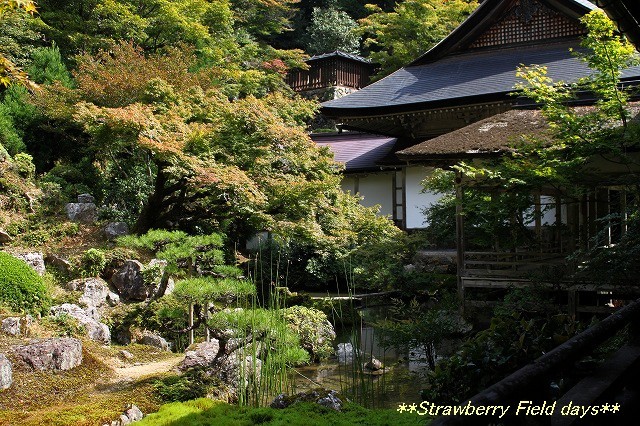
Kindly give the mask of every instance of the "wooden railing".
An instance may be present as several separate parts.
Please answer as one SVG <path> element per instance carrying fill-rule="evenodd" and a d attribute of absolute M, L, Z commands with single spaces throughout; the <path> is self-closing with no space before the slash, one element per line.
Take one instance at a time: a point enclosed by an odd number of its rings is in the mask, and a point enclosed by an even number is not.
<path fill-rule="evenodd" d="M 475 276 L 512 277 L 521 277 L 546 267 L 557 266 L 561 265 L 565 263 L 565 256 L 559 253 L 549 252 L 542 253 L 538 252 L 517 251 L 515 252 L 486 252 L 478 251 L 470 252 L 466 251 L 464 255 L 463 270 L 459 272 L 465 277 Z"/>
<path fill-rule="evenodd" d="M 431 426 L 442 426 L 488 424 L 569 425 L 580 419 L 576 416 L 562 415 L 561 408 L 571 402 L 575 405 L 588 406 L 601 402 L 612 403 L 619 400 L 623 402 L 622 413 L 618 416 L 591 417 L 580 424 L 624 424 L 624 400 L 619 393 L 623 387 L 628 385 L 635 386 L 640 368 L 640 346 L 638 346 L 638 324 L 640 320 L 640 298 L 612 314 L 601 322 L 580 333 L 536 360 L 467 400 L 458 406 L 511 406 L 508 417 L 501 419 L 490 416 L 455 416 L 439 417 L 432 422 Z M 569 368 L 627 325 L 631 325 L 629 342 L 619 350 L 604 364 L 590 375 L 580 381 L 557 400 L 552 416 L 527 416 L 522 413 L 516 414 L 516 409 L 520 401 L 540 401 L 544 396 L 540 389 L 548 385 L 550 378 L 559 372 Z M 637 412 L 632 412 L 631 417 L 636 416 Z"/>
<path fill-rule="evenodd" d="M 363 87 L 369 83 L 370 71 L 369 67 L 352 61 L 331 59 L 330 60 L 314 61 L 309 64 L 310 68 L 307 70 L 301 70 L 291 71 L 286 77 L 286 82 L 295 92 L 339 86 L 359 89 Z"/>

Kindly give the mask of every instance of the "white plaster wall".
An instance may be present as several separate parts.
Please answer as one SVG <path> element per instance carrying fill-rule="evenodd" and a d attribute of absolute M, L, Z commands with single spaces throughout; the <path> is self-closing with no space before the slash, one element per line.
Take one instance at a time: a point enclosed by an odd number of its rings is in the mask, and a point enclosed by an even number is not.
<path fill-rule="evenodd" d="M 381 207 L 379 215 L 392 215 L 393 211 L 393 200 L 392 196 L 393 186 L 393 177 L 392 173 L 377 173 L 375 174 L 370 174 L 359 177 L 358 189 L 360 196 L 362 196 L 361 204 L 365 206 L 372 206 L 379 204 Z"/>
<path fill-rule="evenodd" d="M 343 177 L 342 181 L 341 182 L 341 187 L 344 192 L 349 192 L 352 194 L 350 195 L 355 195 L 355 186 L 356 178 L 350 177 Z"/>
<path fill-rule="evenodd" d="M 555 225 L 556 217 L 555 198 L 551 196 L 543 195 L 540 197 L 541 207 L 543 213 L 541 219 L 541 225 Z M 525 223 L 525 226 L 534 227 L 535 225 L 535 218 Z M 535 206 L 532 206 L 526 213 L 532 215 L 535 210 Z"/>
<path fill-rule="evenodd" d="M 427 207 L 436 202 L 441 198 L 441 194 L 428 192 L 429 193 L 421 193 L 423 188 L 421 183 L 433 169 L 419 166 L 406 167 L 406 206 L 407 210 L 406 215 L 406 227 L 410 229 L 415 228 L 424 228 L 427 226 L 422 210 Z"/>

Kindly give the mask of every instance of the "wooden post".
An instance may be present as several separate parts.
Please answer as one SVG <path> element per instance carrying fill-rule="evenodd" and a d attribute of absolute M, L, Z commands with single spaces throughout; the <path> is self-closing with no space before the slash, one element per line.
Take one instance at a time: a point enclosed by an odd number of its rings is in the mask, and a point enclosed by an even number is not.
<path fill-rule="evenodd" d="M 210 342 L 211 341 L 210 330 L 208 324 L 210 304 L 210 302 L 206 302 L 205 305 L 205 310 L 204 314 L 205 322 L 205 338 L 206 342 Z"/>
<path fill-rule="evenodd" d="M 620 192 L 620 208 L 621 222 L 621 226 L 620 237 L 622 237 L 626 234 L 627 230 L 627 205 L 626 192 L 626 188 L 622 188 Z"/>
<path fill-rule="evenodd" d="M 190 329 L 189 334 L 189 345 L 192 345 L 194 342 L 194 329 L 192 328 L 194 324 L 194 305 L 190 303 L 189 308 L 189 325 Z"/>
<path fill-rule="evenodd" d="M 539 245 L 539 251 L 542 252 L 542 231 L 541 227 L 542 223 L 542 213 L 541 198 L 541 194 L 538 190 L 534 196 L 535 201 L 534 208 L 535 213 L 534 214 L 535 233 L 538 245 Z"/>
<path fill-rule="evenodd" d="M 555 210 L 556 232 L 556 236 L 557 246 L 559 247 L 560 253 L 564 253 L 564 248 L 562 238 L 563 237 L 562 232 L 562 201 L 560 195 L 561 194 L 557 194 L 555 198 Z"/>
<path fill-rule="evenodd" d="M 574 289 L 569 289 L 568 292 L 568 313 L 570 317 L 574 320 L 577 318 L 578 304 L 578 292 Z"/>
<path fill-rule="evenodd" d="M 461 311 L 464 314 L 464 303 L 465 299 L 463 282 L 462 278 L 465 272 L 464 255 L 464 229 L 463 204 L 463 198 L 462 177 L 461 172 L 457 171 L 455 180 L 456 188 L 456 238 L 457 260 L 457 277 L 458 295 Z"/>

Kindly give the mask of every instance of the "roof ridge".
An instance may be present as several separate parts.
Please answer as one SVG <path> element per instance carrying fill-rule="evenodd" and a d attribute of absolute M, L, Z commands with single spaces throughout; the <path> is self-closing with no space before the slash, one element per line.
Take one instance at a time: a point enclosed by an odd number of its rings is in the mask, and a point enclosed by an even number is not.
<path fill-rule="evenodd" d="M 406 65 L 406 67 L 424 64 L 435 61 L 450 53 L 464 43 L 469 44 L 469 40 L 477 39 L 481 34 L 499 19 L 500 16 L 512 6 L 518 0 L 485 0 L 460 25 L 441 41 L 415 60 Z M 598 7 L 586 0 L 534 0 L 545 4 L 554 9 L 562 11 L 567 16 L 577 18 Z"/>

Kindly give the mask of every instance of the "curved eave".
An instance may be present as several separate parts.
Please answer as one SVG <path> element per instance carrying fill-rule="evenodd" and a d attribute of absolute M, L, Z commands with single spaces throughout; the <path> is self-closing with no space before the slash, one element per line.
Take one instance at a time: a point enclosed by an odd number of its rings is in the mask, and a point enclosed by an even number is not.
<path fill-rule="evenodd" d="M 637 48 L 640 48 L 640 3 L 636 0 L 596 0 L 596 2 L 618 26 L 619 31 L 625 35 Z"/>
<path fill-rule="evenodd" d="M 515 102 L 516 98 L 512 95 L 513 91 L 502 91 L 504 92 L 489 93 L 477 95 L 443 99 L 436 101 L 421 102 L 387 106 L 344 108 L 322 107 L 320 112 L 324 115 L 331 118 L 340 118 L 349 119 L 383 117 L 383 116 L 396 115 L 445 108 L 455 108 L 455 107 L 511 100 Z"/>

